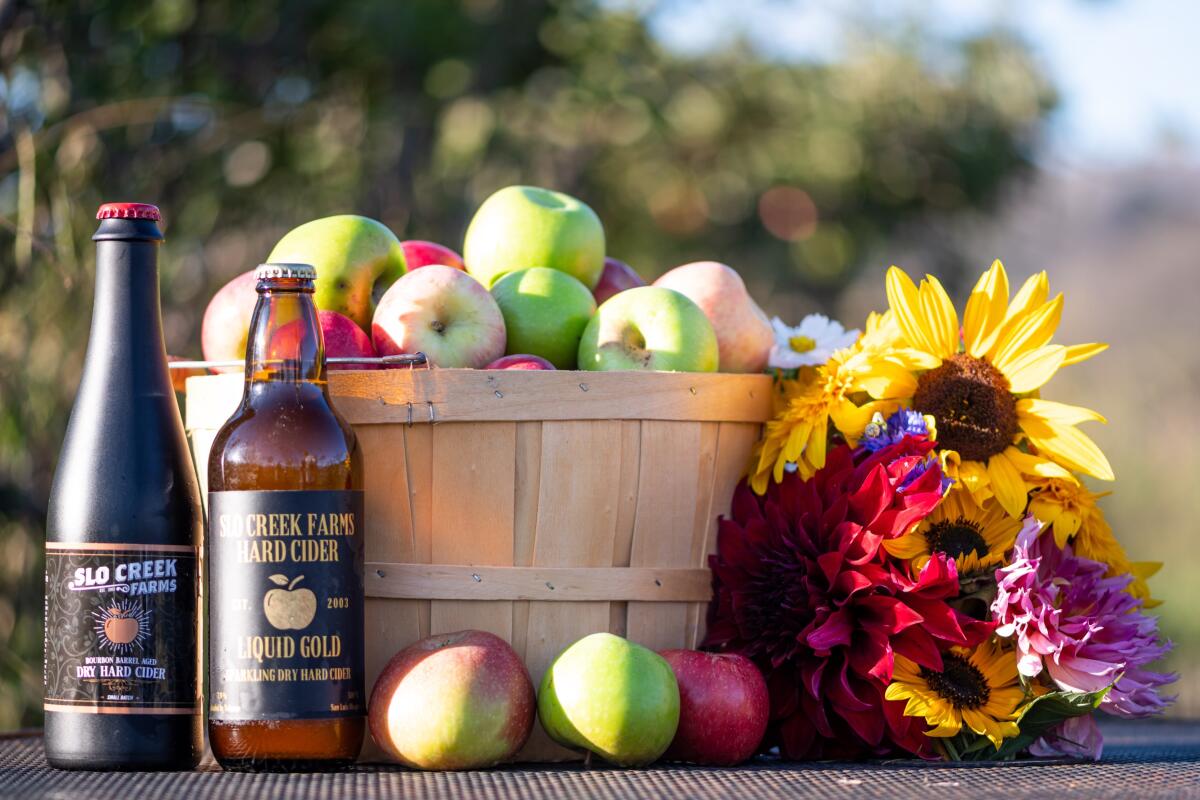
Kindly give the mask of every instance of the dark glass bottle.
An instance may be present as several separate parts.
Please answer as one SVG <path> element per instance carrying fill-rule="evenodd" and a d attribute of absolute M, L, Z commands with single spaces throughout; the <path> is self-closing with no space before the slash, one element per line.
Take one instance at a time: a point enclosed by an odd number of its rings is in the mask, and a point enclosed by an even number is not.
<path fill-rule="evenodd" d="M 93 315 L 83 373 L 53 481 L 46 534 L 45 751 L 53 767 L 87 769 L 190 769 L 197 763 L 202 747 L 197 668 L 197 547 L 202 527 L 200 496 L 168 370 L 161 323 L 157 258 L 162 239 L 157 208 L 140 204 L 107 204 L 98 213 L 96 285 Z"/>
<path fill-rule="evenodd" d="M 209 530 L 207 539 L 210 610 L 209 643 L 210 690 L 208 731 L 214 757 L 227 769 L 260 771 L 333 769 L 351 764 L 361 748 L 365 727 L 363 647 L 363 465 L 354 431 L 336 412 L 328 396 L 323 340 L 312 298 L 315 271 L 307 265 L 263 265 L 257 269 L 259 299 L 251 322 L 242 404 L 214 438 L 209 461 Z"/>

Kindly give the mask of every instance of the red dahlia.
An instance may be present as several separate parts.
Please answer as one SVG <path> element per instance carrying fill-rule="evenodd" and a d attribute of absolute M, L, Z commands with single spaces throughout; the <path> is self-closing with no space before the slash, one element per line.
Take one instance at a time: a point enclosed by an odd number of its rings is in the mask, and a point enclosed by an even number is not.
<path fill-rule="evenodd" d="M 988 636 L 992 626 L 961 614 L 945 602 L 959 593 L 954 562 L 937 555 L 914 577 L 906 564 L 890 560 L 881 542 L 901 535 L 932 511 L 942 497 L 942 473 L 925 438 L 909 436 L 897 444 L 874 453 L 842 446 L 830 451 L 825 466 L 806 482 L 791 473 L 760 498 L 743 482 L 734 493 L 731 517 L 720 519 L 717 554 L 710 557 L 716 593 L 708 613 L 706 647 L 743 653 L 762 667 L 770 688 L 772 723 L 766 746 L 778 745 L 786 758 L 800 759 L 883 755 L 901 750 L 920 755 L 933 755 L 922 720 L 902 716 L 904 703 L 884 701 L 883 693 L 892 676 L 894 652 L 936 671 L 942 668 L 940 650 L 952 645 L 972 646 Z"/>

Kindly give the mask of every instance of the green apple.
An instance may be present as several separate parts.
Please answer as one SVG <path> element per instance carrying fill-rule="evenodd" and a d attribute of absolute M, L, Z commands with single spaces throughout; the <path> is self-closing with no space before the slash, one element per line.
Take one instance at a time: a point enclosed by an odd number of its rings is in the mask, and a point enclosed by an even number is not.
<path fill-rule="evenodd" d="M 578 361 L 580 369 L 605 371 L 622 370 L 699 372 L 715 372 L 719 365 L 718 341 L 712 325 L 702 310 L 691 300 L 677 291 L 659 287 L 648 286 L 628 289 L 613 296 L 601 305 L 585 329 L 580 341 Z"/>
<path fill-rule="evenodd" d="M 351 319 L 362 328 L 369 329 L 375 306 L 373 291 L 377 283 L 385 288 L 406 273 L 405 255 L 400 241 L 392 231 L 376 220 L 356 215 L 339 215 L 313 220 L 292 230 L 279 241 L 269 255 L 267 262 L 311 264 L 317 271 L 314 300 L 318 309 L 338 312 Z"/>
<path fill-rule="evenodd" d="M 680 697 L 677 681 L 668 662 L 650 649 L 609 633 L 595 633 L 581 639 L 560 653 L 544 675 L 538 695 L 538 713 L 543 727 L 552 739 L 567 747 L 589 751 L 618 766 L 645 766 L 658 759 L 668 748 L 676 733 L 680 711 Z"/>
<path fill-rule="evenodd" d="M 542 267 L 536 267 L 505 274 L 492 287 L 491 292 L 502 312 L 507 332 L 507 354 L 534 354 L 546 359 L 559 369 L 572 369 L 576 367 L 580 337 L 597 308 L 591 291 L 578 280 L 563 272 Z"/>
<path fill-rule="evenodd" d="M 562 193 L 536 187 L 510 186 L 494 193 L 478 209 L 467 229 L 463 253 L 468 272 L 489 287 L 503 274 L 532 267 L 544 267 L 560 270 L 580 280 L 589 290 L 596 285 L 604 268 L 605 238 L 601 221 L 591 208 L 577 199 Z"/>

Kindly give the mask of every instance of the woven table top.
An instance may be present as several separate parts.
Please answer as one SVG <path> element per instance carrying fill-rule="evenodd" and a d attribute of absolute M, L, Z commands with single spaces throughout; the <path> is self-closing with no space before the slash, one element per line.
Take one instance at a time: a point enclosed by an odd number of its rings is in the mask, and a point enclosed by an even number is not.
<path fill-rule="evenodd" d="M 1099 764 L 1030 764 L 947 766 L 896 762 L 787 764 L 765 758 L 736 769 L 665 766 L 633 771 L 604 768 L 520 766 L 488 771 L 448 773 L 424 773 L 383 766 L 364 766 L 339 774 L 258 775 L 225 773 L 208 764 L 191 773 L 100 773 L 51 771 L 45 764 L 38 735 L 0 737 L 0 798 L 113 798 L 124 800 L 230 799 L 360 800 L 426 798 L 431 800 L 468 798 L 540 800 L 687 798 L 885 798 L 927 800 L 995 797 L 1012 798 L 1105 798 L 1200 797 L 1200 723 L 1175 721 L 1105 724 L 1105 759 Z"/>

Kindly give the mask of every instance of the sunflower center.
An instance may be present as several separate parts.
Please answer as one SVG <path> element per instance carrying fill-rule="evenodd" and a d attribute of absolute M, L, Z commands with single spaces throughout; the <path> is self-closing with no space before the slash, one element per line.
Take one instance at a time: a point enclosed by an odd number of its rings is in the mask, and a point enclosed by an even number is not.
<path fill-rule="evenodd" d="M 943 553 L 957 560 L 972 553 L 981 558 L 987 555 L 989 548 L 980 530 L 973 522 L 961 517 L 956 520 L 945 520 L 933 523 L 925 533 L 925 538 L 930 551 Z"/>
<path fill-rule="evenodd" d="M 997 368 L 985 360 L 961 353 L 946 358 L 940 366 L 922 374 L 913 398 L 913 408 L 936 419 L 939 446 L 957 451 L 963 460 L 985 461 L 1010 445 L 1019 430 L 1015 401 L 1009 389 L 1009 382 Z"/>
<path fill-rule="evenodd" d="M 791 350 L 797 353 L 806 353 L 815 349 L 817 345 L 816 341 L 810 337 L 802 335 L 793 336 L 788 339 L 788 344 Z"/>
<path fill-rule="evenodd" d="M 989 700 L 990 692 L 987 682 L 980 670 L 966 658 L 954 653 L 945 653 L 943 657 L 943 669 L 940 673 L 922 666 L 920 673 L 931 689 L 958 709 L 982 707 Z"/>

